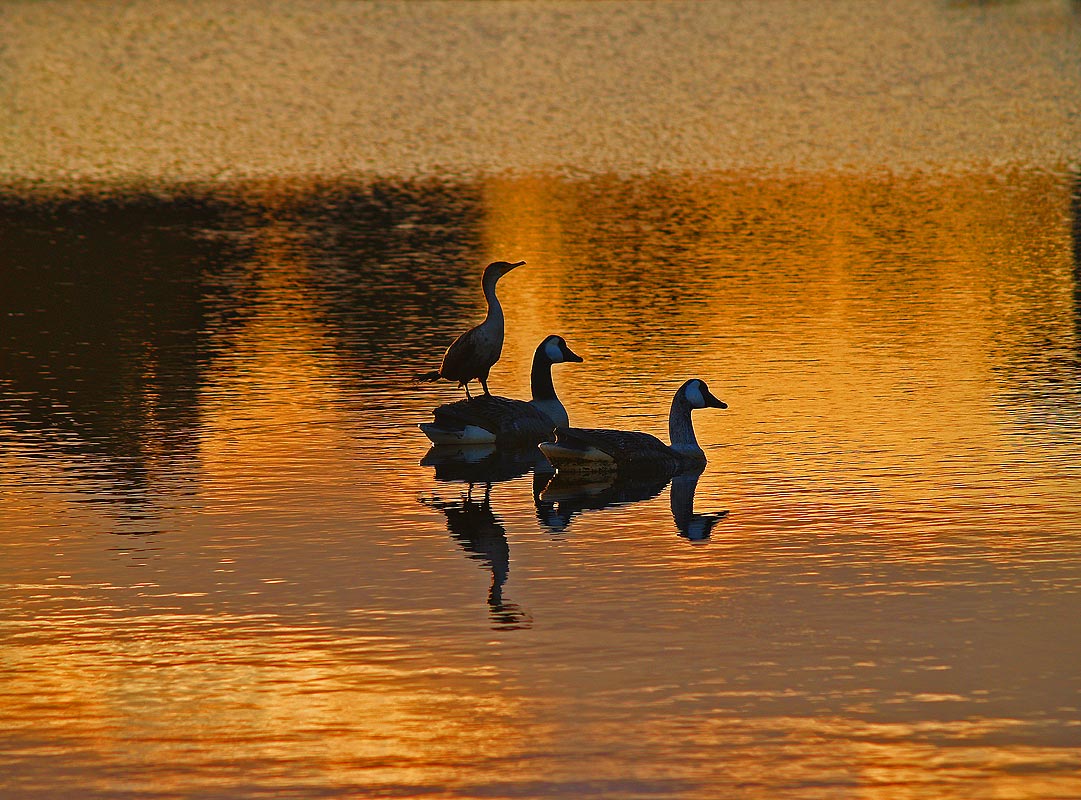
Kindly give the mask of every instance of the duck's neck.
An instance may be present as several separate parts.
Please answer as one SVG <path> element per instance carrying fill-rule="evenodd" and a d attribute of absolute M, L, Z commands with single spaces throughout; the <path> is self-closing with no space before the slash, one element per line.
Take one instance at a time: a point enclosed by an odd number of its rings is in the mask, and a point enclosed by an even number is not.
<path fill-rule="evenodd" d="M 483 291 L 487 304 L 487 313 L 483 323 L 485 326 L 497 328 L 502 331 L 504 324 L 504 317 L 502 308 L 496 294 L 496 286 L 499 276 L 495 276 L 490 278 L 486 276 L 482 283 Z"/>
<path fill-rule="evenodd" d="M 692 407 L 680 392 L 674 399 L 671 407 L 669 419 L 669 434 L 672 448 L 682 454 L 704 458 L 704 453 L 698 443 L 692 425 L 691 415 Z"/>

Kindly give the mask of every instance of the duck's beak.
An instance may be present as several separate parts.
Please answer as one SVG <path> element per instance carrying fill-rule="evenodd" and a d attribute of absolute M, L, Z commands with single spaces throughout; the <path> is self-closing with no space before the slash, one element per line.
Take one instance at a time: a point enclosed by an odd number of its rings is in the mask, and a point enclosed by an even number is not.
<path fill-rule="evenodd" d="M 728 405 L 716 397 L 707 389 L 703 393 L 706 407 L 711 407 L 721 409 L 727 409 Z"/>
<path fill-rule="evenodd" d="M 565 362 L 579 363 L 583 363 L 583 358 L 572 351 L 568 346 L 564 345 L 562 353 Z"/>

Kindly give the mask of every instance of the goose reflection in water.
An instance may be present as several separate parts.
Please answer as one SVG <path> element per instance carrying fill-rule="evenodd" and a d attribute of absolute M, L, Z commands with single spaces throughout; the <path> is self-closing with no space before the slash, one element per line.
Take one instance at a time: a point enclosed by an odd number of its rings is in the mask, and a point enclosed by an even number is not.
<path fill-rule="evenodd" d="M 487 600 L 493 628 L 514 630 L 532 627 L 532 617 L 517 604 L 504 598 L 503 589 L 510 572 L 509 545 L 503 523 L 492 510 L 490 500 L 492 484 L 517 479 L 539 464 L 543 467 L 548 463 L 538 451 L 498 449 L 491 445 L 474 445 L 465 447 L 433 446 L 420 463 L 425 466 L 434 466 L 436 479 L 442 482 L 465 482 L 469 488 L 456 499 L 448 500 L 435 495 L 419 499 L 424 506 L 443 512 L 450 535 L 466 552 L 471 559 L 479 561 L 493 573 Z M 481 483 L 484 487 L 482 500 L 474 498 L 474 490 Z M 541 472 L 542 486 L 551 474 Z"/>
<path fill-rule="evenodd" d="M 675 476 L 672 480 L 670 494 L 670 504 L 672 516 L 679 535 L 693 542 L 699 542 L 708 540 L 715 525 L 729 514 L 728 510 L 696 513 L 694 509 L 694 498 L 701 472 L 690 472 Z"/>
<path fill-rule="evenodd" d="M 655 497 L 671 482 L 670 501 L 673 520 L 680 536 L 696 542 L 707 541 L 715 525 L 727 515 L 727 511 L 700 513 L 694 512 L 694 497 L 701 471 L 687 471 L 670 478 L 667 474 L 612 475 L 607 479 L 599 478 L 586 482 L 581 475 L 557 473 L 543 490 L 535 495 L 538 517 L 543 525 L 553 532 L 561 532 L 567 529 L 574 517 L 585 511 L 616 507 L 649 500 Z"/>
<path fill-rule="evenodd" d="M 438 445 L 431 447 L 419 464 L 434 467 L 436 480 L 446 482 L 496 483 L 513 480 L 522 477 L 532 470 L 541 475 L 545 484 L 554 470 L 536 447 L 513 448 L 499 447 L 493 444 L 472 444 L 468 445 Z"/>

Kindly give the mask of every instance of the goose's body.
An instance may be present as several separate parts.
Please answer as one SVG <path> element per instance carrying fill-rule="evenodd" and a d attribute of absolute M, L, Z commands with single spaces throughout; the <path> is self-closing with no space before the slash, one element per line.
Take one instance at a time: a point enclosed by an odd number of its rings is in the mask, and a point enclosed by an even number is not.
<path fill-rule="evenodd" d="M 434 410 L 434 423 L 420 423 L 420 428 L 434 444 L 470 444 L 492 442 L 532 445 L 550 438 L 555 427 L 569 425 L 567 412 L 555 392 L 551 371 L 553 363 L 581 362 L 582 358 L 571 351 L 561 336 L 548 336 L 535 350 L 531 370 L 531 401 L 523 401 L 488 394 L 443 405 Z"/>
<path fill-rule="evenodd" d="M 486 380 L 492 367 L 500 358 L 504 339 L 504 314 L 496 293 L 496 284 L 501 277 L 526 262 L 493 262 L 486 267 L 482 279 L 482 287 L 487 304 L 487 314 L 481 323 L 460 336 L 448 347 L 438 370 L 418 375 L 417 380 L 433 382 L 443 379 L 454 382 L 465 388 L 467 399 L 470 395 L 468 385 L 471 380 L 479 380 L 486 395 L 490 394 Z"/>
<path fill-rule="evenodd" d="M 554 467 L 561 472 L 582 473 L 615 471 L 630 472 L 659 472 L 671 475 L 689 469 L 702 467 L 706 462 L 706 456 L 696 440 L 691 420 L 691 410 L 708 407 L 727 409 L 725 404 L 710 393 L 705 383 L 697 378 L 683 384 L 675 394 L 669 416 L 670 446 L 648 433 L 621 430 L 556 427 L 554 442 L 543 442 L 538 446 Z"/>

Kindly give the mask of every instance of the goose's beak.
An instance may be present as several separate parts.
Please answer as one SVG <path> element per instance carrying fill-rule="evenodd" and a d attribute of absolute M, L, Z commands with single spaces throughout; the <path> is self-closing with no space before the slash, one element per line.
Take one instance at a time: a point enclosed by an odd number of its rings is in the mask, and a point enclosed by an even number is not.
<path fill-rule="evenodd" d="M 564 345 L 563 352 L 563 357 L 565 362 L 579 363 L 583 363 L 583 358 L 575 353 L 568 347 Z"/>
<path fill-rule="evenodd" d="M 705 406 L 721 409 L 727 409 L 728 405 L 716 397 L 707 389 L 703 392 L 704 396 Z"/>

